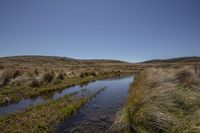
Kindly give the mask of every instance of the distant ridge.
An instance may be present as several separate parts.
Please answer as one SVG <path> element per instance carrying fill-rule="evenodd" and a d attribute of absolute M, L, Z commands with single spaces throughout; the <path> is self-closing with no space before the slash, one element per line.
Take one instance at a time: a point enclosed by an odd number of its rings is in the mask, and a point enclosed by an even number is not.
<path fill-rule="evenodd" d="M 100 64 L 104 63 L 125 64 L 131 64 L 128 62 L 118 60 L 106 59 L 78 59 L 66 57 L 52 56 L 33 55 L 22 55 L 20 56 L 16 56 L 0 57 L 0 64 L 10 63 L 21 64 L 19 63 L 34 64 L 69 64 L 73 63 L 74 64 L 87 63 L 100 63 Z"/>
<path fill-rule="evenodd" d="M 51 56 L 37 55 L 20 55 L 18 56 L 12 56 L 0 57 L 0 59 L 16 59 L 25 58 L 23 59 L 28 58 L 26 59 L 31 58 L 36 58 L 40 59 L 45 58 L 60 59 L 72 60 L 76 60 L 73 58 L 63 57 L 55 56 Z"/>
<path fill-rule="evenodd" d="M 10 62 L 17 63 L 29 63 L 38 64 L 38 61 L 40 64 L 45 63 L 43 64 L 50 63 L 62 63 L 60 64 L 67 63 L 73 63 L 77 64 L 82 63 L 109 63 L 132 64 L 132 63 L 124 61 L 111 59 L 78 59 L 66 57 L 52 56 L 34 55 L 19 55 L 21 56 L 16 56 L 0 57 L 0 63 L 3 64 L 7 62 L 12 63 Z M 167 59 L 155 59 L 142 62 L 140 63 L 171 63 L 180 62 L 185 63 L 196 62 L 200 62 L 200 57 L 196 56 L 192 56 L 190 57 L 182 57 Z M 133 63 L 136 64 L 138 63 Z M 138 64 L 140 64 L 139 62 Z"/>
<path fill-rule="evenodd" d="M 193 62 L 200 62 L 200 57 L 194 56 L 190 56 L 192 57 L 182 57 L 167 59 L 155 59 L 143 62 L 141 63 L 167 63 L 182 62 L 186 62 L 184 63 Z"/>

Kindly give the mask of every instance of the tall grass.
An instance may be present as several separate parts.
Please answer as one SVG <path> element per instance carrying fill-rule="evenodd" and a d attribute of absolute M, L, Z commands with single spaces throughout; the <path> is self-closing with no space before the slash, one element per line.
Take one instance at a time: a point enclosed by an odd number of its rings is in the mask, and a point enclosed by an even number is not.
<path fill-rule="evenodd" d="M 185 68 L 177 70 L 178 69 L 148 69 L 143 71 L 138 75 L 136 79 L 132 85 L 129 96 L 127 106 L 119 114 L 114 125 L 114 127 L 121 131 L 128 132 L 149 133 L 163 132 L 174 133 L 187 133 L 191 131 L 199 132 L 200 126 L 200 117 L 198 116 L 200 111 L 200 92 L 194 91 L 191 85 L 195 83 L 193 76 L 194 71 L 190 67 Z"/>
<path fill-rule="evenodd" d="M 30 84 L 30 87 L 40 87 L 43 83 L 37 79 L 35 78 L 33 79 L 32 80 Z"/>
<path fill-rule="evenodd" d="M 63 72 L 60 72 L 57 77 L 58 80 L 64 80 L 65 78 L 65 76 Z"/>
<path fill-rule="evenodd" d="M 54 80 L 55 76 L 55 72 L 53 71 L 48 71 L 44 73 L 43 76 L 43 81 L 47 83 L 50 83 Z"/>
<path fill-rule="evenodd" d="M 0 78 L 1 82 L 2 80 L 2 85 L 6 85 L 10 83 L 11 81 L 12 80 L 16 78 L 22 74 L 22 72 L 20 70 L 14 69 L 15 70 L 11 69 L 5 69 L 3 72 L 1 77 Z"/>

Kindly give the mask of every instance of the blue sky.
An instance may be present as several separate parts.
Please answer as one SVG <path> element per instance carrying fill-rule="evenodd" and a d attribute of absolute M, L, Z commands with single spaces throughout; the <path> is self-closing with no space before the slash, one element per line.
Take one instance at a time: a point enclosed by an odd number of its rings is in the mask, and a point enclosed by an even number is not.
<path fill-rule="evenodd" d="M 134 62 L 157 58 L 168 58 L 184 56 L 200 56 L 200 0 L 0 0 L 0 56 L 27 55 L 50 55 L 63 56 L 75 58 L 102 58 L 117 59 Z"/>

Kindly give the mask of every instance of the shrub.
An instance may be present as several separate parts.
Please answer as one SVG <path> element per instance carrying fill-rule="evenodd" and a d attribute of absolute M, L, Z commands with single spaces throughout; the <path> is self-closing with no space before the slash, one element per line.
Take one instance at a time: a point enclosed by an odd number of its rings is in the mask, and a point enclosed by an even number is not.
<path fill-rule="evenodd" d="M 3 85 L 7 85 L 10 81 L 11 80 L 13 75 L 11 71 L 12 70 L 6 69 L 8 70 L 4 70 L 2 75 L 1 80 L 3 81 Z"/>
<path fill-rule="evenodd" d="M 82 74 L 81 72 L 79 76 L 83 78 L 83 77 L 90 76 L 96 76 L 98 75 L 94 72 L 82 72 Z"/>
<path fill-rule="evenodd" d="M 36 75 L 39 75 L 39 72 L 37 68 L 34 70 L 34 74 Z"/>
<path fill-rule="evenodd" d="M 41 82 L 37 79 L 34 78 L 31 82 L 30 85 L 30 87 L 39 87 L 41 84 Z"/>
<path fill-rule="evenodd" d="M 15 78 L 21 75 L 21 71 L 17 70 L 16 69 L 13 73 L 12 78 Z"/>
<path fill-rule="evenodd" d="M 98 75 L 94 72 L 91 72 L 92 77 L 93 76 L 97 76 Z"/>
<path fill-rule="evenodd" d="M 89 76 L 91 74 L 89 72 L 85 72 L 85 76 Z"/>
<path fill-rule="evenodd" d="M 21 75 L 21 71 L 17 70 L 14 70 L 14 71 L 11 69 L 8 69 L 4 70 L 2 75 L 1 78 L 3 85 L 5 85 L 9 84 L 11 80 L 16 78 L 17 77 Z"/>
<path fill-rule="evenodd" d="M 71 74 L 74 75 L 76 73 L 72 71 Z"/>
<path fill-rule="evenodd" d="M 184 70 L 176 74 L 176 76 L 179 82 L 185 85 L 189 85 L 194 82 L 193 76 L 192 72 L 191 72 L 188 70 Z"/>
<path fill-rule="evenodd" d="M 33 77 L 34 76 L 33 71 L 28 70 L 27 73 L 28 78 L 29 77 Z"/>
<path fill-rule="evenodd" d="M 64 76 L 63 72 L 60 72 L 57 77 L 57 79 L 62 80 L 64 80 L 65 76 Z"/>
<path fill-rule="evenodd" d="M 82 71 L 82 74 L 81 72 L 79 76 L 82 78 L 86 77 L 85 76 L 85 75 Z"/>
<path fill-rule="evenodd" d="M 4 66 L 0 65 L 0 69 L 4 69 Z"/>
<path fill-rule="evenodd" d="M 51 72 L 45 72 L 43 76 L 43 81 L 46 82 L 51 83 L 53 80 L 55 76 L 55 75 L 54 71 L 49 71 Z"/>

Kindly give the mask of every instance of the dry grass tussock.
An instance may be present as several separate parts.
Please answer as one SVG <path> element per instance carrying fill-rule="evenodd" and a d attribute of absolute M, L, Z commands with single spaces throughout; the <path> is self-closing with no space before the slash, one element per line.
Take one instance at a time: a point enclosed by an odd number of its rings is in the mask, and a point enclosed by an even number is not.
<path fill-rule="evenodd" d="M 62 70 L 57 69 L 53 69 L 47 70 L 44 68 L 43 68 L 39 70 L 38 68 L 32 69 L 26 69 L 18 68 L 20 69 L 15 69 L 7 68 L 9 69 L 4 69 L 0 71 L 0 86 L 5 87 L 3 86 L 10 85 L 14 86 L 16 85 L 20 85 L 17 83 L 24 83 L 22 84 L 28 86 L 33 87 L 37 87 L 42 85 L 47 84 L 58 81 L 59 80 L 63 80 L 67 77 L 66 72 L 61 69 Z"/>
<path fill-rule="evenodd" d="M 135 81 L 132 85 L 127 105 L 119 114 L 114 125 L 114 127 L 125 132 L 152 133 L 160 132 L 179 133 L 200 132 L 200 93 L 199 78 L 193 67 L 189 67 L 185 67 L 177 69 L 167 69 L 169 68 L 161 69 L 155 69 L 153 68 L 144 70 L 137 76 Z"/>
<path fill-rule="evenodd" d="M 22 75 L 22 71 L 21 71 L 17 69 L 11 69 L 13 70 L 9 69 L 5 69 L 2 73 L 0 79 L 1 84 L 0 82 L 1 85 L 6 85 L 10 83 L 14 78 L 15 80 L 18 76 Z"/>

